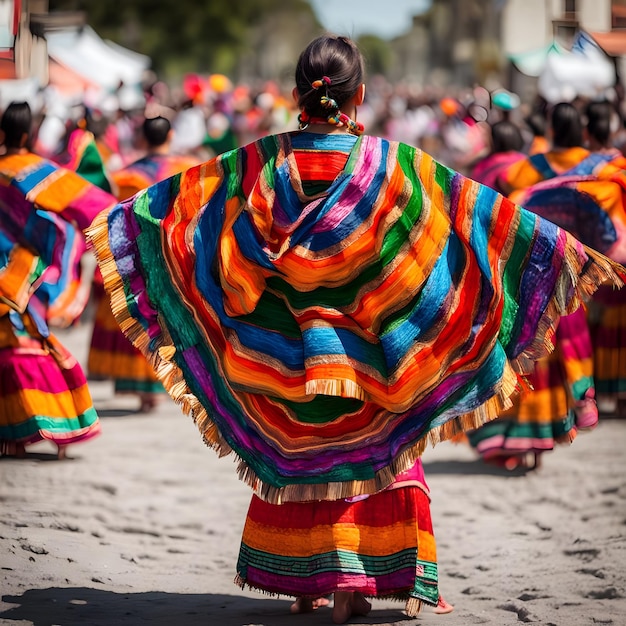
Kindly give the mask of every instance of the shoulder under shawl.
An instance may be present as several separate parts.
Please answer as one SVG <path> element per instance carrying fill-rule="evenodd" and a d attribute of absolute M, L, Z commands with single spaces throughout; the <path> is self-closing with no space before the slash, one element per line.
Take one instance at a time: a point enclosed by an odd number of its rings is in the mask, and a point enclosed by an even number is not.
<path fill-rule="evenodd" d="M 148 356 L 173 399 L 193 417 L 206 443 L 222 455 L 236 453 L 240 477 L 270 502 L 341 498 L 384 489 L 421 454 L 428 440 L 433 444 L 496 417 L 519 386 L 519 376 L 551 348 L 550 336 L 560 315 L 573 312 L 603 281 L 623 282 L 625 269 L 584 246 L 565 231 L 510 202 L 495 192 L 445 167 L 417 148 L 364 135 L 357 141 L 345 168 L 326 192 L 309 198 L 303 192 L 289 134 L 266 138 L 223 155 L 155 185 L 99 216 L 88 234 L 95 247 L 114 313 L 125 335 Z"/>

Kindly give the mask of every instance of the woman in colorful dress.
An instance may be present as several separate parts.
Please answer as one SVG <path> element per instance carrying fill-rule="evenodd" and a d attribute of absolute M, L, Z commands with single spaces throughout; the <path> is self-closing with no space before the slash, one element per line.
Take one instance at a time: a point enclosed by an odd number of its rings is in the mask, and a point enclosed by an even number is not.
<path fill-rule="evenodd" d="M 626 264 L 626 208 L 623 201 L 626 184 L 626 158 L 613 145 L 615 129 L 619 124 L 619 118 L 613 105 L 609 101 L 590 102 L 586 109 L 586 133 L 594 168 L 581 174 L 594 176 L 595 180 L 580 182 L 579 186 L 590 193 L 593 186 L 598 204 L 609 218 L 614 231 L 610 244 L 603 252 L 615 261 Z M 626 291 L 600 287 L 590 304 L 590 323 L 594 353 L 594 380 L 599 411 L 604 415 L 626 418 Z"/>
<path fill-rule="evenodd" d="M 435 606 L 438 600 L 437 565 L 427 497 L 417 462 L 425 446 L 485 423 L 507 406 L 532 362 L 546 353 L 544 338 L 562 314 L 572 312 L 606 279 L 621 285 L 625 270 L 547 222 L 513 204 L 494 191 L 443 166 L 415 147 L 365 134 L 355 115 L 364 98 L 363 60 L 353 41 L 329 34 L 312 41 L 297 60 L 295 94 L 300 110 L 300 130 L 265 137 L 153 186 L 99 216 L 89 230 L 120 327 L 149 358 L 173 399 L 192 415 L 205 442 L 220 454 L 236 454 L 240 477 L 254 489 L 240 551 L 236 582 L 262 591 L 314 599 L 334 593 L 333 622 L 340 623 L 371 610 L 367 596 L 405 599 L 407 613 L 415 615 L 423 603 Z"/>
<path fill-rule="evenodd" d="M 81 258 L 88 259 L 82 229 L 87 227 L 98 213 L 115 202 L 114 198 L 71 171 L 61 168 L 29 151 L 28 144 L 32 122 L 31 111 L 28 103 L 12 103 L 7 108 L 0 123 L 6 151 L 0 158 L 0 447 L 3 454 L 24 456 L 26 445 L 45 439 L 56 444 L 59 458 L 64 456 L 66 446 L 96 436 L 101 430 L 81 366 L 48 329 L 50 324 L 68 326 L 80 315 L 88 299 L 90 288 L 89 271 L 81 271 Z"/>
<path fill-rule="evenodd" d="M 115 394 L 136 395 L 140 398 L 140 412 L 145 413 L 151 412 L 164 396 L 165 390 L 145 356 L 124 336 L 111 310 L 110 300 L 105 296 L 103 284 L 99 281 L 94 284 L 94 296 L 96 310 L 87 364 L 88 378 L 96 380 L 113 380 Z M 145 118 L 141 129 L 146 151 L 143 157 L 113 174 L 113 179 L 119 200 L 126 200 L 141 190 L 199 163 L 198 159 L 190 156 L 170 154 L 172 131 L 170 123 L 165 117 Z"/>
<path fill-rule="evenodd" d="M 517 396 L 512 407 L 494 420 L 468 434 L 469 442 L 486 462 L 497 464 L 511 470 L 519 467 L 534 468 L 539 467 L 542 453 L 553 450 L 558 443 L 571 443 L 579 430 L 593 428 L 599 419 L 595 399 L 593 346 L 585 309 L 581 308 L 570 315 L 562 317 L 555 334 L 545 338 L 554 348 L 550 354 L 536 363 L 525 391 Z M 582 119 L 577 109 L 565 102 L 556 106 L 552 114 L 552 135 L 556 148 L 548 153 L 535 155 L 510 167 L 505 173 L 503 186 L 516 189 L 509 197 L 539 215 L 568 230 L 586 244 L 604 252 L 601 223 L 596 217 L 598 210 L 588 211 L 587 203 L 596 206 L 589 196 L 568 185 L 592 174 L 599 162 L 610 157 L 600 157 L 582 148 L 583 138 Z M 521 182 L 538 179 L 540 174 L 543 179 L 524 189 Z M 512 176 L 517 171 L 518 179 Z"/>
<path fill-rule="evenodd" d="M 524 142 L 521 132 L 515 124 L 507 120 L 503 120 L 492 124 L 491 129 L 491 153 L 475 164 L 470 174 L 471 178 L 503 194 L 503 190 L 499 180 L 502 173 L 519 161 L 526 158 L 526 154 L 522 151 Z"/>
<path fill-rule="evenodd" d="M 523 190 L 542 181 L 561 175 L 579 163 L 589 155 L 589 150 L 583 147 L 583 122 L 579 111 L 572 103 L 562 102 L 554 106 L 550 116 L 549 136 L 551 145 L 551 149 L 546 152 L 537 152 L 511 165 L 500 177 L 500 182 L 505 193 L 510 194 L 518 190 Z M 516 195 L 511 195 L 512 200 L 517 201 Z"/>

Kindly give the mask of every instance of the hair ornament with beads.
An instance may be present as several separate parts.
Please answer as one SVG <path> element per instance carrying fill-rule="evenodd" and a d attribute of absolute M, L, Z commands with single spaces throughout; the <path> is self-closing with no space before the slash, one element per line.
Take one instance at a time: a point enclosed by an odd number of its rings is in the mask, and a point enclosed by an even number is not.
<path fill-rule="evenodd" d="M 317 89 L 316 90 L 321 88 L 325 85 L 327 88 L 332 83 L 331 79 L 327 76 L 322 76 L 322 78 L 317 80 L 313 81 L 311 85 L 313 89 Z"/>
<path fill-rule="evenodd" d="M 335 100 L 327 95 L 325 95 L 321 97 L 320 102 L 323 108 L 328 109 L 339 109 L 339 106 Z"/>
<path fill-rule="evenodd" d="M 309 124 L 311 121 L 311 116 L 305 111 L 307 110 L 302 110 L 298 116 L 299 128 L 301 130 L 305 129 Z"/>
<path fill-rule="evenodd" d="M 362 123 L 354 121 L 343 112 L 338 111 L 338 112 L 327 117 L 327 123 L 340 127 L 343 126 L 352 134 L 359 136 L 365 131 L 364 126 Z"/>

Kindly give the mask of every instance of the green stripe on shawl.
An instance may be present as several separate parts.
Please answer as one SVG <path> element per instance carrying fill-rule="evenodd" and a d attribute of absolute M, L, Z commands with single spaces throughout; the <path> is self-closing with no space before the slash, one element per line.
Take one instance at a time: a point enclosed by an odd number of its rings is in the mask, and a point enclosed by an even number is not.
<path fill-rule="evenodd" d="M 533 214 L 526 212 L 520 212 L 521 217 L 512 251 L 504 269 L 502 282 L 504 297 L 504 303 L 499 336 L 502 345 L 507 348 L 511 340 L 514 328 L 514 323 L 519 307 L 518 303 L 521 275 L 519 268 L 524 266 L 525 261 L 531 250 L 530 242 L 532 241 L 535 230 L 536 218 Z"/>
<path fill-rule="evenodd" d="M 281 399 L 280 403 L 298 413 L 298 422 L 320 424 L 332 421 L 344 415 L 352 413 L 359 410 L 364 402 L 351 398 L 347 398 L 324 396 L 320 395 L 315 397 L 314 401 L 303 403 L 299 403 Z"/>

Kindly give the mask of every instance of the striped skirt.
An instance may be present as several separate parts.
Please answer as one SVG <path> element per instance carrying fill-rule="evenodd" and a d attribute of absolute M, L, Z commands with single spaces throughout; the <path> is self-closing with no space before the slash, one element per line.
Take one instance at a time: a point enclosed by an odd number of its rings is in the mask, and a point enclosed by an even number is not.
<path fill-rule="evenodd" d="M 89 378 L 95 380 L 114 380 L 115 393 L 165 393 L 163 386 L 158 380 L 153 369 L 144 356 L 123 334 L 112 312 L 109 299 L 106 295 L 102 286 L 96 283 L 93 290 L 93 294 L 96 302 L 96 309 L 87 366 Z"/>
<path fill-rule="evenodd" d="M 513 407 L 505 412 L 497 419 L 467 434 L 469 442 L 485 460 L 496 461 L 514 456 L 523 456 L 530 452 L 539 453 L 553 449 L 556 443 L 570 443 L 575 437 L 578 429 L 594 427 L 597 423 L 598 415 L 594 397 L 592 345 L 585 312 L 581 307 L 573 314 L 561 318 L 556 334 L 555 350 L 547 357 L 536 362 L 534 371 L 529 378 L 531 389 L 517 396 Z"/>
<path fill-rule="evenodd" d="M 402 486 L 360 499 L 295 503 L 270 504 L 253 495 L 246 521 L 238 560 L 236 583 L 269 593 L 295 596 L 320 597 L 339 591 L 358 591 L 369 597 L 385 597 L 406 601 L 407 614 L 416 615 L 422 603 L 437 605 L 438 583 L 435 541 L 431 522 L 429 498 L 425 490 L 417 486 Z"/>
<path fill-rule="evenodd" d="M 0 318 L 0 447 L 4 453 L 8 451 L 17 443 L 23 445 L 45 439 L 62 446 L 90 438 L 100 433 L 100 425 L 83 372 L 78 362 L 52 335 L 45 340 L 32 333 L 14 334 L 7 315 Z"/>
<path fill-rule="evenodd" d="M 616 290 L 609 287 L 601 287 L 594 298 L 593 303 L 596 308 L 597 321 L 592 328 L 592 333 L 594 348 L 594 377 L 598 400 L 609 400 L 626 399 L 626 289 Z"/>

